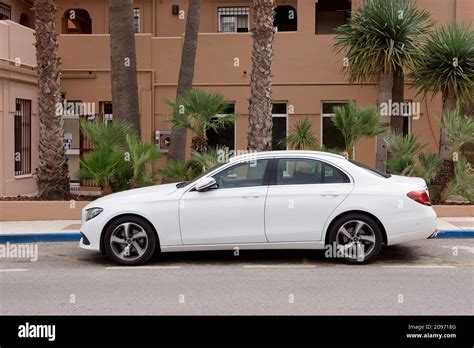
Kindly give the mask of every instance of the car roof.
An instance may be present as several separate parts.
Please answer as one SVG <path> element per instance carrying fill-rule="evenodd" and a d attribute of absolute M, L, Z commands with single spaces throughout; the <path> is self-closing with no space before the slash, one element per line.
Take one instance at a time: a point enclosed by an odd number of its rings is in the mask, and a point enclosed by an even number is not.
<path fill-rule="evenodd" d="M 305 156 L 320 156 L 331 157 L 341 159 L 347 159 L 343 156 L 338 154 L 327 152 L 319 151 L 297 150 L 285 150 L 281 151 L 271 151 L 255 152 L 251 152 L 244 154 L 231 157 L 229 161 L 232 162 L 248 159 L 253 159 L 253 160 L 261 158 L 270 157 L 284 157 Z"/>

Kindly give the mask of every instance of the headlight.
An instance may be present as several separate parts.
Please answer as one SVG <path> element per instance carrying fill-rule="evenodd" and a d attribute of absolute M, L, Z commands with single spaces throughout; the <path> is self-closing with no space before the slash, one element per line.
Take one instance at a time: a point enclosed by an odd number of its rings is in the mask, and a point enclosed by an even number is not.
<path fill-rule="evenodd" d="M 103 210 L 102 208 L 89 208 L 91 209 L 87 209 L 86 214 L 86 221 L 92 219 L 100 214 Z"/>

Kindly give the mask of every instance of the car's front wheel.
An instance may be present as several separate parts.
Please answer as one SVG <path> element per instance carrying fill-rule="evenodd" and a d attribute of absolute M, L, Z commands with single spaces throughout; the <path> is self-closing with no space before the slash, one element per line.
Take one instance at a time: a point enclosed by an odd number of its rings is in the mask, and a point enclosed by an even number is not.
<path fill-rule="evenodd" d="M 373 261 L 377 256 L 381 250 L 383 241 L 382 232 L 379 225 L 370 217 L 363 214 L 354 213 L 343 216 L 337 219 L 332 226 L 329 232 L 329 245 L 325 246 L 331 251 L 326 254 L 329 256 L 339 258 L 346 262 L 353 263 L 367 263 Z"/>
<path fill-rule="evenodd" d="M 145 220 L 136 216 L 123 216 L 115 220 L 106 228 L 104 239 L 104 246 L 107 256 L 115 262 L 121 265 L 128 265 L 132 266 L 144 264 L 152 257 L 155 251 L 157 243 L 157 239 L 152 226 Z"/>

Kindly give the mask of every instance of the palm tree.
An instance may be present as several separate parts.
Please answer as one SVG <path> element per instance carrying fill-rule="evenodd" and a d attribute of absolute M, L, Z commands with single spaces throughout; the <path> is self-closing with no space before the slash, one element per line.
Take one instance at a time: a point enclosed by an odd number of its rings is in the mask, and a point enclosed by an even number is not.
<path fill-rule="evenodd" d="M 416 164 L 414 156 L 423 149 L 427 145 L 421 145 L 418 141 L 418 135 L 413 133 L 405 135 L 394 132 L 389 135 L 387 142 L 387 147 L 391 157 L 387 161 L 387 168 L 390 173 L 405 175 L 410 175 L 416 170 Z"/>
<path fill-rule="evenodd" d="M 349 102 L 347 105 L 333 108 L 334 116 L 330 119 L 341 132 L 343 136 L 345 144 L 345 150 L 351 159 L 353 156 L 353 150 L 356 144 L 361 138 L 368 137 L 373 137 L 378 135 L 387 131 L 387 128 L 382 124 L 376 108 L 363 108 L 359 109 L 354 102 Z"/>
<path fill-rule="evenodd" d="M 80 171 L 76 172 L 76 177 L 81 180 L 95 180 L 99 185 L 104 194 L 131 188 L 146 186 L 155 184 L 155 171 L 149 169 L 156 161 L 160 157 L 160 153 L 156 150 L 156 146 L 149 142 L 140 141 L 138 137 L 133 131 L 133 125 L 125 121 L 120 120 L 109 123 L 105 123 L 98 120 L 91 123 L 81 119 L 81 131 L 94 146 L 93 150 L 85 155 L 80 161 L 81 165 Z"/>
<path fill-rule="evenodd" d="M 447 154 L 443 159 L 441 170 L 437 174 L 434 180 L 436 190 L 440 195 L 440 197 L 445 197 L 444 193 L 449 183 L 453 178 L 455 174 L 455 162 L 459 161 L 461 156 L 460 153 L 464 144 L 470 143 L 474 143 L 474 121 L 473 117 L 463 116 L 460 113 L 459 108 L 454 108 L 456 109 L 445 111 L 441 120 L 441 131 L 449 140 L 448 144 Z"/>
<path fill-rule="evenodd" d="M 220 155 L 226 151 L 225 147 L 217 146 L 218 147 L 209 149 L 205 152 L 197 152 L 193 151 L 191 154 L 190 163 L 193 167 L 197 168 L 199 173 L 206 171 L 216 166 L 220 163 Z"/>
<path fill-rule="evenodd" d="M 313 133 L 312 128 L 311 122 L 306 118 L 301 119 L 303 120 L 298 120 L 294 127 L 291 130 L 291 134 L 286 138 L 281 140 L 279 145 L 288 146 L 294 150 L 315 150 L 319 149 L 319 142 Z"/>
<path fill-rule="evenodd" d="M 76 178 L 80 180 L 95 180 L 101 189 L 102 194 L 110 194 L 113 190 L 112 188 L 114 175 L 120 163 L 123 159 L 119 154 L 105 147 L 96 147 L 93 151 L 86 153 L 80 161 L 80 169 L 75 174 Z"/>
<path fill-rule="evenodd" d="M 193 134 L 191 149 L 198 152 L 206 152 L 208 145 L 206 133 L 208 129 L 212 129 L 217 131 L 227 124 L 235 121 L 236 115 L 232 114 L 222 115 L 229 105 L 221 94 L 217 92 L 208 92 L 198 89 L 190 89 L 181 100 L 177 101 L 166 99 L 164 101 L 170 108 L 172 112 L 171 125 L 176 129 L 189 129 Z"/>
<path fill-rule="evenodd" d="M 68 164 L 64 146 L 64 135 L 63 120 L 61 116 L 56 114 L 56 106 L 60 101 L 60 75 L 61 64 L 58 54 L 58 46 L 56 28 L 56 14 L 57 8 L 54 0 L 37 0 L 34 5 L 37 68 L 38 80 L 38 108 L 40 137 L 39 142 L 39 165 L 37 171 L 37 178 L 38 196 L 42 199 L 70 199 Z"/>
<path fill-rule="evenodd" d="M 432 33 L 426 43 L 420 50 L 421 56 L 410 76 L 418 89 L 419 93 L 432 93 L 433 97 L 438 92 L 442 92 L 443 106 L 443 115 L 459 106 L 458 105 L 458 100 L 468 104 L 472 99 L 474 91 L 474 32 L 467 27 L 459 24 L 453 24 L 446 26 L 442 26 Z M 441 158 L 446 159 L 449 155 L 449 149 L 451 140 L 445 132 L 441 131 L 439 152 Z"/>
<path fill-rule="evenodd" d="M 439 170 L 441 166 L 441 161 L 437 155 L 433 153 L 426 155 L 423 153 L 419 153 L 418 158 L 419 166 L 415 167 L 414 172 L 413 170 L 412 176 L 415 176 L 423 178 L 427 184 L 429 193 L 432 198 L 436 197 L 437 193 L 433 184 L 434 177 Z"/>
<path fill-rule="evenodd" d="M 114 0 L 109 2 L 110 53 L 111 65 L 111 76 L 112 98 L 113 112 L 115 120 L 125 120 L 132 124 L 134 132 L 139 136 L 140 133 L 139 105 L 136 60 L 135 39 L 133 9 L 133 0 Z"/>
<path fill-rule="evenodd" d="M 454 167 L 454 173 L 453 180 L 449 184 L 446 189 L 442 194 L 442 199 L 447 200 L 449 196 L 454 195 L 460 195 L 468 200 L 471 204 L 474 203 L 474 174 L 470 164 L 465 157 L 461 157 L 456 163 Z"/>
<path fill-rule="evenodd" d="M 174 160 L 168 160 L 166 167 L 158 171 L 158 172 L 163 178 L 167 178 L 168 180 L 177 181 L 188 181 L 193 179 L 196 175 L 189 162 L 181 163 L 183 162 L 178 162 Z"/>
<path fill-rule="evenodd" d="M 129 181 L 130 188 L 134 188 L 148 186 L 155 184 L 155 171 L 147 171 L 147 165 L 150 165 L 156 162 L 160 157 L 161 153 L 157 151 L 156 146 L 149 142 L 141 142 L 137 136 L 131 134 L 127 134 L 126 137 L 127 152 L 130 157 L 129 159 L 130 165 L 133 171 L 133 174 Z"/>
<path fill-rule="evenodd" d="M 182 51 L 181 60 L 176 99 L 179 102 L 185 96 L 186 92 L 192 88 L 194 73 L 196 52 L 197 47 L 200 17 L 200 0 L 191 0 L 189 1 L 184 40 Z M 184 163 L 185 159 L 186 139 L 186 129 L 174 128 L 172 131 L 170 148 L 168 155 L 168 159 L 178 161 Z"/>
<path fill-rule="evenodd" d="M 271 89 L 272 81 L 273 42 L 274 36 L 274 10 L 275 6 L 273 0 L 254 0 L 253 11 L 253 17 L 252 36 L 253 40 L 252 59 L 252 68 L 250 85 L 251 87 L 251 95 L 249 101 L 248 149 L 259 151 L 271 150 L 272 146 L 272 93 Z"/>
<path fill-rule="evenodd" d="M 95 146 L 102 146 L 110 151 L 117 147 L 124 146 L 127 134 L 133 132 L 133 125 L 124 120 L 116 120 L 107 123 L 97 119 L 93 122 L 89 122 L 83 119 L 80 122 L 80 126 L 82 134 Z"/>
<path fill-rule="evenodd" d="M 432 24 L 429 13 L 418 9 L 412 4 L 406 1 L 392 0 L 371 0 L 363 3 L 352 15 L 352 20 L 338 28 L 334 46 L 338 54 L 347 49 L 346 56 L 349 64 L 346 72 L 350 82 L 363 83 L 378 80 L 378 101 L 380 109 L 392 99 L 393 76 L 394 72 L 404 68 L 413 66 L 419 54 L 418 45 L 423 35 L 427 33 Z M 387 151 L 385 143 L 386 133 L 380 133 L 377 138 L 376 167 L 380 170 L 384 170 L 387 157 Z M 381 114 L 382 124 L 387 126 L 390 122 L 390 116 Z"/>

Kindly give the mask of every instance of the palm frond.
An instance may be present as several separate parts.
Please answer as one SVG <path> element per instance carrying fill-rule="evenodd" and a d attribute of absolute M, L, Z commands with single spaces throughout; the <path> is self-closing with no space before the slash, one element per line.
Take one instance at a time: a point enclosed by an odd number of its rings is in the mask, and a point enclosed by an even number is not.
<path fill-rule="evenodd" d="M 102 189 L 110 186 L 113 179 L 114 172 L 119 163 L 123 160 L 120 155 L 103 147 L 98 147 L 90 152 L 85 154 L 80 161 L 81 168 L 75 173 L 76 178 L 80 180 L 95 180 Z"/>
<path fill-rule="evenodd" d="M 365 82 L 373 80 L 381 73 L 389 72 L 398 68 L 409 67 L 414 65 L 420 53 L 418 49 L 419 44 L 423 37 L 429 30 L 433 23 L 428 12 L 420 9 L 410 2 L 395 0 L 370 0 L 362 3 L 360 7 L 353 11 L 349 22 L 337 28 L 334 48 L 337 53 L 344 52 L 349 64 L 345 71 L 350 82 Z"/>
<path fill-rule="evenodd" d="M 395 158 L 400 157 L 406 155 L 412 157 L 424 148 L 427 144 L 420 145 L 418 141 L 418 135 L 413 133 L 405 135 L 398 133 L 391 132 L 387 138 L 387 148 L 391 156 Z"/>
<path fill-rule="evenodd" d="M 178 181 L 188 181 L 193 179 L 197 175 L 193 171 L 189 164 L 190 163 L 184 163 L 178 162 L 174 160 L 169 160 L 166 167 L 157 172 L 163 177 L 171 179 Z"/>
<path fill-rule="evenodd" d="M 89 141 L 96 146 L 103 146 L 110 149 L 125 145 L 125 139 L 126 135 L 133 132 L 133 125 L 127 122 L 120 120 L 116 120 L 107 123 L 97 119 L 92 122 L 87 121 L 82 119 L 80 122 L 81 131 Z"/>
<path fill-rule="evenodd" d="M 173 127 L 191 130 L 196 136 L 205 137 L 205 134 L 208 129 L 218 129 L 235 120 L 236 115 L 229 115 L 218 117 L 215 116 L 224 114 L 229 105 L 221 94 L 217 92 L 209 92 L 199 89 L 190 89 L 181 100 L 174 101 L 167 99 L 163 100 L 170 108 L 172 116 L 170 121 Z"/>
<path fill-rule="evenodd" d="M 372 107 L 359 109 L 354 102 L 350 102 L 345 106 L 333 108 L 334 116 L 330 118 L 333 123 L 342 133 L 345 143 L 345 151 L 351 153 L 353 148 L 360 139 L 366 137 L 373 137 L 386 131 L 386 127 L 382 126 L 380 118 L 376 109 Z"/>
<path fill-rule="evenodd" d="M 419 177 L 423 178 L 428 185 L 430 186 L 435 175 L 439 171 L 441 167 L 442 162 L 437 154 L 432 154 L 426 155 L 423 153 L 418 154 L 418 158 L 420 165 L 416 170 L 414 174 Z"/>
<path fill-rule="evenodd" d="M 411 176 L 415 170 L 416 163 L 412 157 L 408 154 L 404 154 L 398 157 L 390 158 L 387 162 L 387 169 L 389 173 L 408 176 Z"/>
<path fill-rule="evenodd" d="M 454 171 L 454 178 L 443 193 L 443 200 L 445 200 L 451 195 L 460 195 L 467 199 L 472 203 L 474 202 L 474 173 L 470 165 L 470 164 L 464 156 L 462 156 L 455 162 Z"/>
<path fill-rule="evenodd" d="M 224 146 L 218 146 L 215 148 L 211 148 L 204 152 L 200 152 L 194 151 L 191 153 L 190 164 L 195 167 L 198 168 L 199 172 L 204 172 L 216 166 L 220 163 L 221 158 L 221 154 L 227 152 Z"/>
<path fill-rule="evenodd" d="M 455 152 L 459 152 L 464 144 L 474 143 L 474 119 L 471 117 L 461 115 L 459 108 L 454 109 L 444 113 L 441 120 L 441 128 L 444 133 L 448 136 L 451 142 L 450 151 L 451 153 Z"/>
<path fill-rule="evenodd" d="M 291 149 L 296 150 L 315 150 L 319 149 L 319 142 L 312 131 L 312 127 L 311 123 L 308 118 L 304 118 L 297 121 L 295 125 L 292 127 L 290 135 L 280 141 L 279 144 L 281 146 L 287 146 Z"/>
<path fill-rule="evenodd" d="M 132 134 L 126 134 L 126 141 L 129 157 L 133 171 L 133 176 L 136 186 L 145 186 L 153 184 L 154 181 L 148 179 L 154 175 L 147 170 L 147 165 L 153 165 L 155 162 L 161 155 L 157 150 L 154 144 L 147 142 L 141 142 L 138 137 Z"/>
<path fill-rule="evenodd" d="M 418 90 L 418 94 L 431 93 L 433 97 L 437 92 L 443 92 L 452 91 L 457 98 L 464 102 L 468 102 L 472 99 L 474 91 L 474 31 L 467 26 L 457 23 L 439 26 L 435 31 L 431 33 L 426 43 L 420 47 L 420 58 L 416 60 L 415 65 L 409 76 Z"/>

